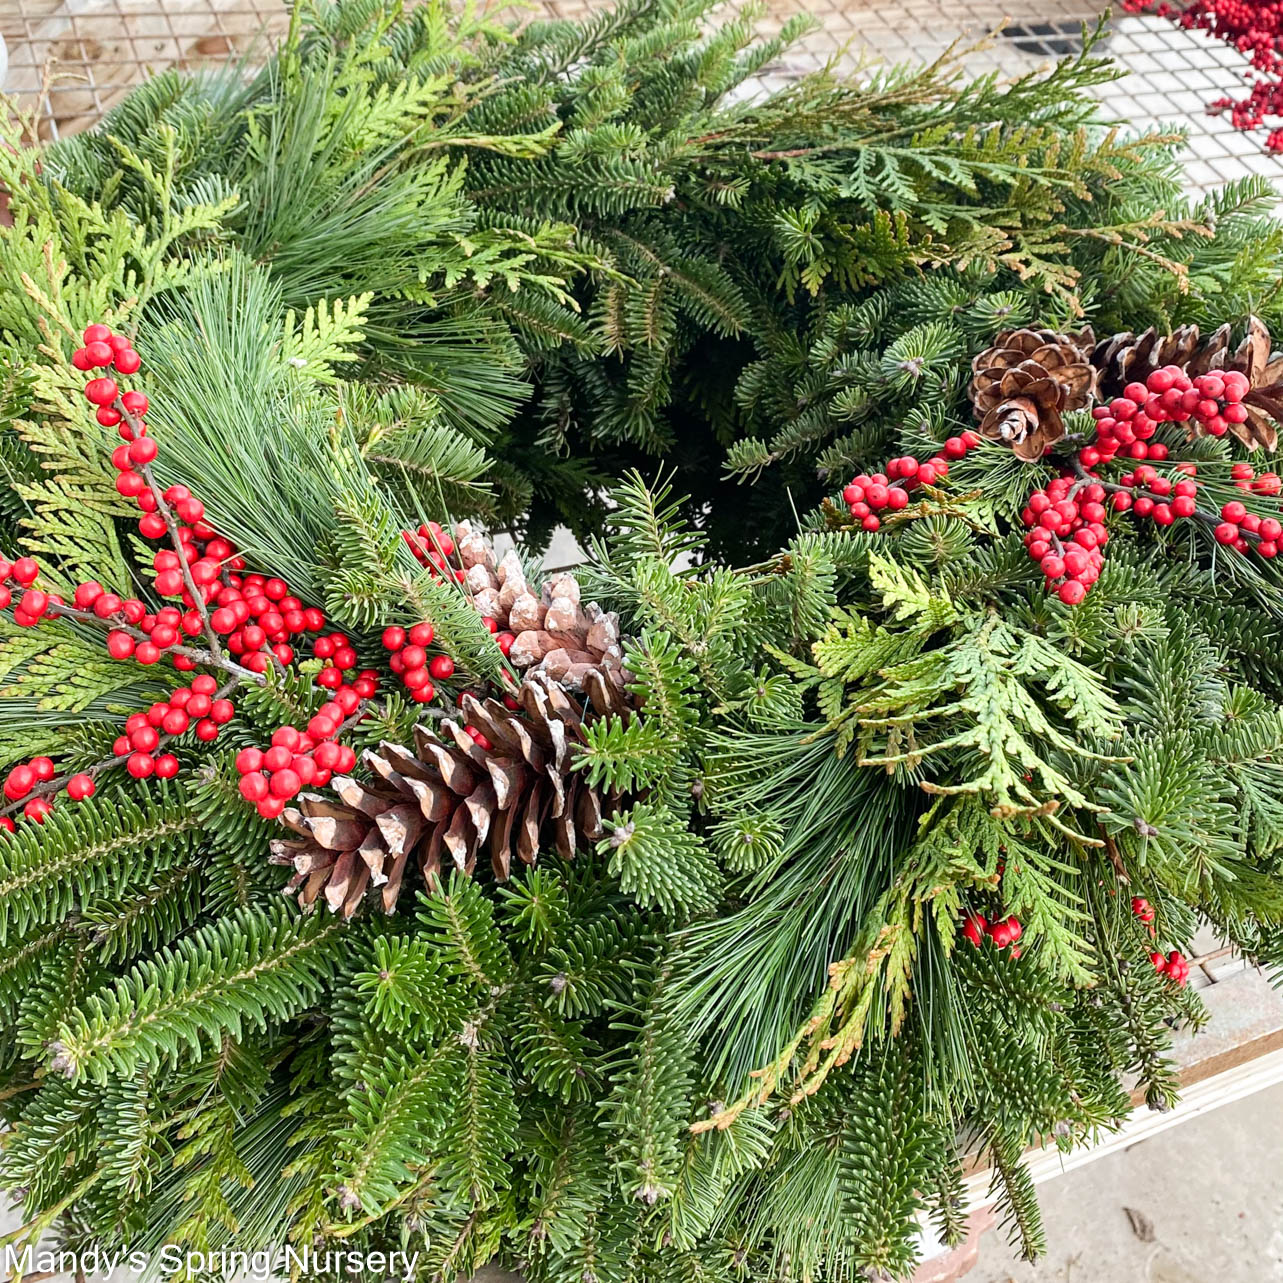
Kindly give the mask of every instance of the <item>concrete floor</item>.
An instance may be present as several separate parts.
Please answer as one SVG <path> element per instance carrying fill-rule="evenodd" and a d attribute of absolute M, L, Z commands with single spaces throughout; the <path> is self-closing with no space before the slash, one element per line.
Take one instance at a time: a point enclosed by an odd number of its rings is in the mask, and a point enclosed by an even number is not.
<path fill-rule="evenodd" d="M 986 1234 L 975 1269 L 965 1276 L 965 1283 L 1275 1283 L 1283 1280 L 1283 1084 L 1218 1109 L 1038 1186 L 1049 1250 L 1045 1258 L 1033 1267 L 1015 1259 L 999 1230 Z M 1136 1234 L 1125 1208 L 1139 1212 L 1152 1226 L 1152 1242 Z"/>

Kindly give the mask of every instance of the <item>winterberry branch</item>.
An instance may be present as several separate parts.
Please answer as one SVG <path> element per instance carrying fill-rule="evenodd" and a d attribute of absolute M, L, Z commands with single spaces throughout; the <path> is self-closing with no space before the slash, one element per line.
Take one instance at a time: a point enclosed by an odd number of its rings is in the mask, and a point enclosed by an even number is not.
<path fill-rule="evenodd" d="M 1079 483 L 1100 485 L 1107 494 L 1123 494 L 1134 498 L 1138 486 L 1128 486 L 1104 480 L 1088 472 L 1076 453 L 1069 457 L 1068 462 Z M 1224 516 L 1196 507 L 1187 519 L 1196 520 L 1214 530 L 1225 523 Z M 1239 528 L 1239 537 L 1250 543 L 1262 543 L 1262 537 L 1259 533 Z"/>
<path fill-rule="evenodd" d="M 238 680 L 247 680 L 261 686 L 266 685 L 266 677 L 240 665 L 223 654 L 179 644 L 166 647 L 164 653 L 181 656 L 201 665 L 217 668 L 234 675 Z M 62 603 L 51 609 L 50 618 L 64 617 L 108 631 L 124 633 L 137 641 L 149 641 L 149 634 L 115 615 L 104 619 L 90 610 L 85 610 Z"/>
<path fill-rule="evenodd" d="M 25 797 L 0 810 L 0 816 L 6 817 L 24 809 L 33 799 L 52 796 L 68 786 L 71 781 L 78 776 L 94 780 L 103 771 L 126 761 L 130 754 L 117 754 L 113 754 L 75 772 L 69 772 L 40 783 Z M 234 676 L 217 691 L 213 699 L 225 699 L 235 690 L 241 679 Z M 159 736 L 153 752 L 165 747 L 181 735 L 165 733 Z M 252 678 L 258 675 L 249 674 Z"/>
<path fill-rule="evenodd" d="M 165 524 L 173 550 L 177 556 L 186 590 L 200 619 L 209 644 L 210 653 L 216 657 L 221 656 L 221 648 L 216 631 L 212 627 L 204 594 L 199 589 L 192 576 L 185 548 L 180 536 L 177 522 L 165 498 L 163 490 L 156 480 L 150 462 L 142 462 L 135 465 L 155 500 L 158 512 Z M 123 397 L 117 396 L 112 406 L 128 426 L 134 440 L 143 439 L 146 431 L 145 423 L 125 405 Z"/>

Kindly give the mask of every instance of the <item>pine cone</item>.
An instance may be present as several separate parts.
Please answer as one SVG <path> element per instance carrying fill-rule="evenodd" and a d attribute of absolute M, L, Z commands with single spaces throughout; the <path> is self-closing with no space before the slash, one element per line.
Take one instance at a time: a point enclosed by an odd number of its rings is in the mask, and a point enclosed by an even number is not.
<path fill-rule="evenodd" d="M 465 572 L 465 583 L 479 612 L 496 620 L 501 630 L 512 632 L 516 637 L 508 657 L 515 668 L 547 673 L 553 680 L 573 690 L 584 691 L 590 673 L 600 672 L 621 691 L 626 681 L 618 614 L 604 612 L 595 603 L 581 604 L 581 589 L 574 575 L 564 571 L 548 579 L 538 592 L 528 584 L 519 557 L 512 549 L 499 561 L 488 538 L 465 521 L 455 527 L 455 541 Z"/>
<path fill-rule="evenodd" d="M 519 713 L 499 702 L 463 696 L 466 724 L 479 730 L 493 747 L 483 751 L 456 722 L 444 721 L 439 733 L 422 726 L 415 728 L 415 751 L 386 742 L 364 756 L 377 779 L 367 785 L 345 776 L 331 781 L 336 798 L 305 794 L 281 818 L 299 836 L 271 842 L 273 863 L 292 865 L 297 873 L 288 886 L 307 907 L 323 894 L 330 908 L 348 918 L 357 911 L 370 884 L 379 887 L 383 911 L 393 911 L 412 859 L 427 886 L 441 873 L 443 858 L 470 875 L 480 852 L 486 848 L 496 879 L 507 880 L 515 857 L 524 864 L 534 864 L 542 845 L 551 842 L 565 859 L 573 858 L 578 842 L 600 838 L 602 810 L 611 811 L 619 799 L 594 790 L 584 775 L 571 769 L 577 746 L 585 742 L 582 722 L 607 713 L 629 716 L 630 702 L 596 669 L 586 679 L 591 701 L 582 708 L 545 675 L 522 682 Z"/>
<path fill-rule="evenodd" d="M 1049 447 L 1064 436 L 1063 414 L 1089 405 L 1095 388 L 1095 373 L 1088 361 L 1096 341 L 1089 327 L 1076 336 L 1045 330 L 1021 329 L 1000 334 L 994 346 L 974 359 L 970 393 L 982 436 L 1009 445 L 1020 459 L 1038 461 Z"/>
<path fill-rule="evenodd" d="M 1153 328 L 1138 336 L 1125 332 L 1098 344 L 1091 360 L 1097 369 L 1101 396 L 1106 399 L 1121 395 L 1128 382 L 1144 382 L 1153 371 L 1169 364 L 1181 367 L 1191 378 L 1214 371 L 1238 371 L 1247 377 L 1251 387 L 1244 400 L 1249 416 L 1243 424 L 1229 424 L 1229 430 L 1249 451 L 1261 447 L 1272 452 L 1277 448 L 1278 422 L 1283 420 L 1283 358 L 1272 352 L 1272 340 L 1267 327 L 1256 316 L 1250 316 L 1246 336 L 1237 349 L 1230 351 L 1231 327 L 1227 323 L 1204 339 L 1196 325 L 1186 326 L 1161 339 Z"/>

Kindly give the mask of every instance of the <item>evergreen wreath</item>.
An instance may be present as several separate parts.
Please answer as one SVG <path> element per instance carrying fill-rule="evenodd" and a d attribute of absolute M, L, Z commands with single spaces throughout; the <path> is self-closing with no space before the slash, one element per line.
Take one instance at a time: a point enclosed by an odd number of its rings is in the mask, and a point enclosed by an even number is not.
<path fill-rule="evenodd" d="M 1031 1257 L 1043 1246 L 1025 1148 L 1086 1143 L 1128 1116 L 1135 1088 L 1154 1109 L 1177 1099 L 1169 1031 L 1207 1018 L 1188 980 L 1188 942 L 1204 920 L 1264 967 L 1283 963 L 1283 691 L 1277 328 L 1283 233 L 1257 180 L 1191 205 L 1178 193 L 1169 138 L 1126 139 L 1096 123 L 1085 89 L 1112 73 L 1090 54 L 1010 84 L 962 81 L 947 64 L 848 83 L 827 72 L 754 100 L 736 94 L 794 35 L 758 42 L 750 13 L 710 27 L 706 0 L 636 1 L 586 22 L 507 27 L 474 13 L 352 3 L 299 9 L 284 47 L 255 78 L 156 76 L 89 134 L 38 150 L 15 119 L 0 142 L 14 226 L 0 229 L 0 675 L 5 807 L 0 838 L 0 1175 L 26 1213 L 13 1242 L 248 1251 L 288 1244 L 416 1253 L 414 1277 L 441 1281 L 498 1259 L 536 1282 L 843 1278 L 911 1273 L 919 1217 L 958 1237 L 964 1164 L 986 1161 L 1014 1240 Z M 529 547 L 560 516 L 591 537 L 583 566 L 543 575 Z M 526 539 L 500 556 L 487 532 L 507 527 Z"/>

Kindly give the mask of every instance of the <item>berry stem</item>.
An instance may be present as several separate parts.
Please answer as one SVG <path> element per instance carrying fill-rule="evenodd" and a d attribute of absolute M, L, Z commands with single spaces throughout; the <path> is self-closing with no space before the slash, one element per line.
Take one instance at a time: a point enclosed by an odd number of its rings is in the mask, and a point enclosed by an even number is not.
<path fill-rule="evenodd" d="M 164 520 L 174 549 L 179 561 L 179 566 L 187 591 L 200 618 L 207 638 L 210 653 L 221 661 L 221 647 L 210 620 L 205 598 L 192 577 L 184 546 L 178 535 L 177 524 L 149 465 L 144 463 L 139 470 L 156 500 L 158 511 Z"/>
<path fill-rule="evenodd" d="M 1141 487 L 1129 487 L 1104 480 L 1089 473 L 1075 453 L 1067 457 L 1069 464 L 1080 483 L 1098 484 L 1109 494 L 1123 493 L 1133 498 Z M 1224 518 L 1197 507 L 1190 517 L 1213 529 L 1221 524 Z M 1258 543 L 1262 540 L 1259 534 L 1243 529 L 1240 533 L 1243 539 L 1252 543 Z"/>
<path fill-rule="evenodd" d="M 179 655 L 205 666 L 218 668 L 233 675 L 238 681 L 247 680 L 262 686 L 267 684 L 265 676 L 242 666 L 221 653 L 176 644 L 165 648 L 164 654 Z M 124 632 L 138 641 L 147 641 L 149 636 L 145 631 L 126 622 L 111 618 L 103 619 L 91 610 L 85 610 L 64 603 L 56 606 L 51 613 L 112 632 Z"/>
<path fill-rule="evenodd" d="M 129 755 L 112 755 L 76 771 L 69 771 L 34 787 L 29 794 L 1 810 L 0 816 L 6 816 L 19 812 L 35 797 L 46 797 L 54 795 L 61 791 L 75 774 L 86 774 L 95 779 L 102 771 L 125 762 Z M 217 699 L 226 698 L 239 684 L 241 679 L 234 674 L 213 698 Z M 164 734 L 159 737 L 154 752 L 159 751 L 179 736 Z M 248 677 L 254 678 L 260 676 L 246 671 Z"/>
<path fill-rule="evenodd" d="M 177 523 L 149 462 L 138 465 L 138 471 L 146 483 L 156 502 L 158 511 L 165 523 L 174 552 L 178 558 L 180 570 L 193 607 L 201 619 L 211 655 L 215 657 L 215 662 L 221 662 L 221 648 L 216 631 L 212 627 L 205 598 L 192 577 L 184 546 L 179 536 Z M 138 417 L 126 408 L 121 397 L 117 397 L 114 407 L 131 429 L 135 440 L 145 436 L 145 427 Z"/>

